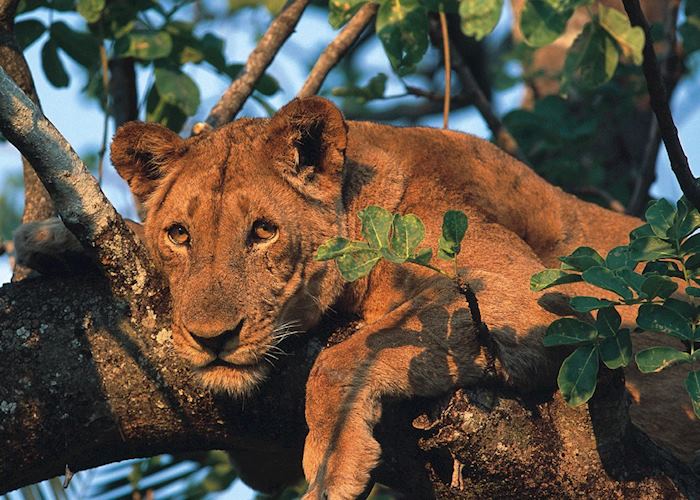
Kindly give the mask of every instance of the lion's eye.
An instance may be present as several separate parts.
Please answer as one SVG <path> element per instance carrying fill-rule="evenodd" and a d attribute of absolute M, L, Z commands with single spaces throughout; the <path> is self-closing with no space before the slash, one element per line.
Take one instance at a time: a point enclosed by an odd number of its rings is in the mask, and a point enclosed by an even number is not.
<path fill-rule="evenodd" d="M 174 244 L 179 246 L 188 244 L 190 240 L 190 236 L 186 228 L 180 224 L 174 224 L 168 228 L 167 232 L 169 240 Z"/>
<path fill-rule="evenodd" d="M 253 225 L 252 234 L 256 240 L 269 240 L 275 237 L 278 231 L 276 226 L 268 221 L 262 220 L 257 220 Z"/>

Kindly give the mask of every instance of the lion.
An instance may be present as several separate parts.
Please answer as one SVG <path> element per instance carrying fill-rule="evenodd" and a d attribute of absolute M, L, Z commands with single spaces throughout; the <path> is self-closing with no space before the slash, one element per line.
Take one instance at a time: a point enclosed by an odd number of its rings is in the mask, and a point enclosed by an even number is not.
<path fill-rule="evenodd" d="M 173 299 L 173 344 L 205 387 L 237 397 L 246 397 L 270 374 L 265 360 L 287 336 L 306 332 L 331 310 L 357 315 L 361 326 L 350 338 L 321 352 L 307 378 L 306 417 L 309 430 L 304 446 L 303 471 L 309 485 L 305 498 L 350 499 L 363 493 L 382 454 L 372 430 L 382 415 L 382 397 L 436 396 L 459 386 L 476 386 L 489 377 L 490 354 L 495 354 L 494 371 L 502 383 L 524 392 L 553 386 L 562 355 L 541 345 L 546 328 L 558 316 L 541 305 L 544 294 L 529 291 L 529 277 L 584 244 L 605 252 L 625 242 L 628 233 L 642 221 L 579 200 L 544 181 L 529 168 L 485 140 L 457 132 L 427 128 L 398 128 L 374 123 L 347 121 L 331 101 L 315 97 L 293 100 L 270 119 L 240 119 L 211 132 L 184 140 L 161 125 L 131 122 L 118 129 L 110 149 L 113 164 L 148 212 L 140 232 L 151 256 L 167 278 Z M 416 214 L 425 222 L 426 242 L 438 242 L 443 212 L 460 208 L 469 217 L 469 229 L 457 260 L 460 276 L 474 288 L 493 346 L 481 342 L 470 308 L 451 280 L 418 266 L 400 266 L 382 261 L 367 278 L 345 283 L 334 264 L 313 259 L 318 247 L 331 237 L 359 238 L 360 222 L 356 213 L 371 204 L 395 212 Z M 700 448 L 686 427 L 678 449 Z M 22 234 L 24 253 L 41 252 L 26 230 Z"/>

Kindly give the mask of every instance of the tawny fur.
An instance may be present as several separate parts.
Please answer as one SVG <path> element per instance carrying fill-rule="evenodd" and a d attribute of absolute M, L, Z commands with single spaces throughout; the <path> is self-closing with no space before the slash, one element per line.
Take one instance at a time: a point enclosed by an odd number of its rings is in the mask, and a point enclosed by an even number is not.
<path fill-rule="evenodd" d="M 112 161 L 148 210 L 143 236 L 151 254 L 169 280 L 173 301 L 174 341 L 179 353 L 190 362 L 206 386 L 233 394 L 246 395 L 267 375 L 265 359 L 285 335 L 308 330 L 330 308 L 359 314 L 364 324 L 351 338 L 320 353 L 307 383 L 306 417 L 309 428 L 302 464 L 310 486 L 307 498 L 352 499 L 363 491 L 382 450 L 371 434 L 381 414 L 380 398 L 384 396 L 434 396 L 460 385 L 478 384 L 484 377 L 485 359 L 467 305 L 450 281 L 418 267 L 381 263 L 368 278 L 344 284 L 333 263 L 313 261 L 316 248 L 331 236 L 360 237 L 358 211 L 373 203 L 394 212 L 413 213 L 424 219 L 428 244 L 438 242 L 442 215 L 448 208 L 465 210 L 471 223 L 457 264 L 476 292 L 482 315 L 497 345 L 499 374 L 504 382 L 524 391 L 553 385 L 560 359 L 540 342 L 546 328 L 557 316 L 556 295 L 529 291 L 530 276 L 582 244 L 603 252 L 626 242 L 628 233 L 641 221 L 608 211 L 564 193 L 486 141 L 460 133 L 423 128 L 398 128 L 370 123 L 346 122 L 337 108 L 320 97 L 289 103 L 272 120 L 239 120 L 207 135 L 184 140 L 160 127 L 132 122 L 119 129 L 112 146 Z M 696 421 L 688 407 L 679 375 L 638 377 L 630 370 L 638 405 L 633 412 L 635 422 L 687 461 L 700 446 Z M 239 326 L 240 333 L 218 357 L 227 364 L 211 365 L 216 356 L 194 338 L 214 338 Z M 280 230 L 270 242 L 251 239 L 251 226 L 260 219 L 274 223 Z M 191 237 L 189 246 L 176 246 L 168 239 L 167 230 L 175 223 L 185 225 Z M 565 293 L 599 294 L 581 285 L 571 285 Z M 655 396 L 664 393 L 669 404 L 655 407 Z"/>

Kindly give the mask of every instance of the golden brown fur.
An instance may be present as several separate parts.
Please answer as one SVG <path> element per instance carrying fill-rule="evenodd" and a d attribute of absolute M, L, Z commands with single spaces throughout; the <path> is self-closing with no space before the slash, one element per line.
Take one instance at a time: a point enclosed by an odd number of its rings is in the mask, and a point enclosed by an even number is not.
<path fill-rule="evenodd" d="M 173 298 L 175 346 L 207 386 L 236 395 L 248 394 L 267 374 L 265 357 L 273 354 L 283 336 L 310 328 L 331 308 L 356 313 L 362 318 L 362 327 L 349 339 L 320 353 L 307 382 L 306 416 L 309 429 L 302 463 L 310 488 L 306 498 L 353 498 L 363 491 L 381 452 L 371 433 L 381 414 L 382 396 L 434 396 L 459 385 L 477 384 L 484 378 L 485 352 L 477 338 L 468 306 L 450 281 L 417 267 L 381 263 L 369 277 L 350 284 L 343 282 L 332 262 L 317 262 L 312 258 L 319 245 L 332 236 L 360 237 L 359 210 L 373 203 L 392 211 L 418 214 L 426 223 L 426 243 L 437 243 L 443 211 L 458 208 L 468 213 L 470 226 L 457 264 L 476 292 L 482 315 L 496 344 L 498 373 L 504 382 L 524 391 L 553 385 L 560 359 L 542 346 L 541 337 L 556 315 L 541 306 L 551 295 L 529 291 L 529 277 L 584 243 L 603 252 L 626 241 L 627 233 L 641 221 L 585 203 L 548 184 L 528 168 L 484 140 L 458 133 L 424 128 L 397 128 L 370 123 L 346 122 L 335 106 L 318 97 L 290 102 L 271 120 L 240 120 L 207 135 L 185 140 L 159 126 L 133 123 L 120 128 L 112 147 L 112 162 L 149 209 L 143 233 L 150 252 L 169 280 Z M 640 425 L 676 417 L 675 410 L 651 411 L 635 416 Z M 187 227 L 189 246 L 175 245 L 167 236 L 174 223 Z M 262 219 L 279 228 L 275 236 L 264 240 L 254 238 L 253 229 Z M 684 395 L 678 379 L 663 388 L 677 394 L 676 407 Z M 665 440 L 688 442 L 687 427 L 680 440 L 667 425 Z M 211 338 L 227 340 L 214 349 Z M 644 377 L 639 383 L 653 382 L 653 377 Z"/>

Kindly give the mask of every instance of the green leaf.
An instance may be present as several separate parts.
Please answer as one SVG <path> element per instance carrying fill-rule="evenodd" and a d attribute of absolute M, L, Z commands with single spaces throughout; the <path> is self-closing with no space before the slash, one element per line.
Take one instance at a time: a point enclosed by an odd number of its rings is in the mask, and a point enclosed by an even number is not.
<path fill-rule="evenodd" d="M 187 117 L 180 108 L 165 101 L 159 94 L 155 84 L 151 86 L 148 93 L 146 103 L 146 118 L 148 122 L 158 123 L 176 132 L 181 130 L 187 118 Z"/>
<path fill-rule="evenodd" d="M 629 248 L 629 254 L 630 258 L 636 261 L 649 261 L 676 256 L 676 252 L 673 246 L 670 242 L 661 239 L 657 237 L 641 237 L 631 241 Z"/>
<path fill-rule="evenodd" d="M 685 301 L 672 298 L 668 298 L 664 303 L 664 306 L 674 311 L 687 320 L 691 323 L 694 323 L 696 316 L 696 308 L 690 303 Z"/>
<path fill-rule="evenodd" d="M 428 265 L 432 257 L 432 248 L 424 248 L 419 250 L 418 250 L 416 254 L 412 257 L 406 260 L 423 265 Z"/>
<path fill-rule="evenodd" d="M 93 23 L 97 22 L 100 18 L 103 11 L 105 7 L 105 0 L 77 0 L 77 10 L 83 17 L 89 23 Z"/>
<path fill-rule="evenodd" d="M 695 297 L 700 297 L 700 288 L 697 287 L 687 286 L 685 290 L 685 294 Z"/>
<path fill-rule="evenodd" d="M 186 74 L 179 71 L 159 67 L 155 69 L 155 85 L 161 98 L 166 102 L 178 108 L 185 114 L 190 116 L 195 114 L 200 104 L 200 96 L 199 89 L 192 79 Z"/>
<path fill-rule="evenodd" d="M 683 214 L 684 215 L 679 223 L 678 232 L 679 237 L 685 237 L 689 235 L 699 228 L 700 228 L 700 212 L 689 202 L 685 196 L 682 196 L 677 203 L 679 215 Z"/>
<path fill-rule="evenodd" d="M 42 46 L 41 55 L 42 67 L 47 78 L 52 85 L 59 88 L 68 86 L 69 82 L 69 77 L 58 54 L 56 44 L 51 38 Z"/>
<path fill-rule="evenodd" d="M 692 254 L 700 252 L 700 232 L 686 239 L 681 245 L 681 254 L 684 255 Z"/>
<path fill-rule="evenodd" d="M 65 53 L 79 64 L 87 68 L 97 67 L 99 64 L 99 48 L 100 44 L 97 38 L 88 33 L 74 31 L 63 22 L 56 22 L 51 25 L 50 30 L 51 37 Z"/>
<path fill-rule="evenodd" d="M 641 296 L 643 295 L 642 286 L 645 280 L 644 276 L 629 269 L 624 269 L 613 272 L 625 281 L 625 283 Z"/>
<path fill-rule="evenodd" d="M 649 224 L 645 224 L 633 230 L 629 233 L 630 240 L 635 240 L 639 238 L 646 237 L 651 237 L 655 236 L 654 232 Z"/>
<path fill-rule="evenodd" d="M 589 312 L 594 310 L 608 307 L 614 305 L 614 302 L 610 301 L 606 299 L 600 299 L 592 297 L 582 296 L 577 296 L 570 299 L 570 304 L 573 309 L 578 312 Z"/>
<path fill-rule="evenodd" d="M 593 22 L 588 22 L 582 32 L 575 40 L 569 50 L 566 58 L 562 75 L 562 85 L 564 89 L 568 88 L 572 83 L 584 89 L 591 89 L 597 87 L 610 80 L 615 72 L 619 61 L 619 54 L 615 42 L 606 32 Z"/>
<path fill-rule="evenodd" d="M 572 269 L 582 272 L 591 267 L 596 266 L 604 266 L 604 259 L 599 255 L 597 251 L 589 247 L 579 247 L 570 255 L 566 257 L 560 257 L 560 260 Z"/>
<path fill-rule="evenodd" d="M 599 363 L 598 348 L 594 345 L 587 345 L 579 347 L 570 355 L 563 362 L 558 375 L 557 381 L 561 393 L 568 405 L 572 407 L 580 406 L 589 400 L 592 396 L 596 388 Z"/>
<path fill-rule="evenodd" d="M 369 246 L 364 242 L 353 241 L 340 237 L 336 237 L 328 240 L 319 247 L 314 258 L 317 261 L 324 261 L 336 258 L 344 254 L 369 249 Z"/>
<path fill-rule="evenodd" d="M 461 21 L 461 28 L 464 34 L 473 38 L 480 40 L 493 31 L 500 17 L 503 6 L 503 0 L 461 0 L 459 3 L 459 13 Z"/>
<path fill-rule="evenodd" d="M 691 371 L 686 379 L 685 384 L 686 389 L 690 397 L 694 412 L 697 417 L 700 418 L 700 371 Z"/>
<path fill-rule="evenodd" d="M 336 87 L 332 89 L 332 93 L 334 96 L 345 97 L 352 97 L 361 103 L 365 103 L 371 100 L 379 99 L 383 98 L 386 89 L 387 75 L 383 73 L 379 73 L 370 79 L 367 85 L 359 87 L 355 86 L 345 87 Z"/>
<path fill-rule="evenodd" d="M 543 338 L 543 343 L 546 347 L 584 343 L 591 342 L 596 339 L 597 333 L 596 328 L 592 325 L 573 318 L 562 318 L 554 321 L 548 328 L 546 334 Z"/>
<path fill-rule="evenodd" d="M 671 295 L 678 289 L 678 284 L 666 277 L 661 276 L 651 275 L 646 278 L 642 286 L 642 291 L 649 299 L 653 299 L 655 297 L 660 297 L 664 299 L 668 298 Z"/>
<path fill-rule="evenodd" d="M 677 212 L 675 207 L 671 203 L 664 199 L 660 199 L 650 205 L 645 214 L 647 222 L 656 236 L 663 239 L 667 238 L 668 232 L 672 225 Z"/>
<path fill-rule="evenodd" d="M 685 340 L 691 340 L 693 337 L 693 329 L 691 323 L 684 317 L 677 312 L 665 305 L 651 304 L 642 304 L 638 310 L 637 324 L 642 328 L 649 331 L 661 333 L 669 335 Z"/>
<path fill-rule="evenodd" d="M 377 15 L 375 29 L 394 70 L 401 76 L 411 73 L 423 57 L 428 47 L 428 19 L 427 12 L 419 0 L 382 0 Z"/>
<path fill-rule="evenodd" d="M 600 355 L 601 359 L 608 368 L 615 369 L 627 366 L 631 360 L 632 354 L 632 346 L 629 329 L 623 329 L 618 331 L 615 335 L 607 338 L 600 344 Z"/>
<path fill-rule="evenodd" d="M 166 57 L 171 54 L 173 46 L 171 35 L 165 31 L 133 31 L 116 41 L 115 46 L 115 52 L 119 55 L 125 57 L 130 56 L 141 60 L 148 61 Z"/>
<path fill-rule="evenodd" d="M 605 260 L 605 266 L 610 269 L 614 270 L 626 268 L 631 268 L 635 266 L 630 262 L 628 248 L 627 246 L 619 246 L 612 249 L 608 254 Z"/>
<path fill-rule="evenodd" d="M 566 24 L 573 12 L 573 8 L 569 7 L 568 2 L 562 2 L 555 0 L 528 0 L 525 4 L 520 17 L 520 28 L 524 39 L 527 44 L 533 47 L 541 47 L 552 42 L 562 34 L 566 28 Z"/>
<path fill-rule="evenodd" d="M 644 31 L 639 27 L 632 27 L 627 15 L 613 8 L 609 8 L 602 4 L 598 4 L 599 23 L 615 40 L 621 48 L 624 55 L 636 65 L 641 65 L 643 58 L 642 53 L 645 41 Z"/>
<path fill-rule="evenodd" d="M 329 15 L 328 19 L 330 24 L 334 29 L 338 29 L 341 27 L 354 16 L 357 11 L 368 1 L 365 0 L 329 0 Z"/>
<path fill-rule="evenodd" d="M 439 239 L 438 246 L 438 258 L 445 260 L 454 260 L 461 250 L 461 242 L 468 228 L 468 221 L 467 217 L 463 212 L 455 210 L 449 210 L 443 215 L 442 231 L 442 235 Z"/>
<path fill-rule="evenodd" d="M 624 280 L 617 276 L 609 269 L 599 266 L 595 266 L 587 269 L 582 275 L 583 280 L 588 283 L 613 292 L 630 301 L 633 297 L 633 294 L 629 289 L 627 284 Z"/>
<path fill-rule="evenodd" d="M 554 286 L 582 281 L 581 275 L 572 273 L 568 273 L 558 269 L 547 269 L 532 275 L 530 282 L 530 289 L 533 291 L 540 291 Z"/>
<path fill-rule="evenodd" d="M 696 253 L 687 258 L 685 262 L 685 267 L 690 270 L 692 270 L 696 275 L 700 266 L 700 253 Z"/>
<path fill-rule="evenodd" d="M 651 373 L 658 372 L 671 365 L 681 362 L 690 362 L 691 358 L 689 354 L 670 347 L 652 347 L 638 352 L 635 357 L 636 362 L 639 369 L 642 373 Z"/>
<path fill-rule="evenodd" d="M 412 257 L 417 247 L 423 240 L 425 233 L 425 228 L 423 223 L 416 215 L 410 214 L 403 216 L 395 213 L 392 223 L 391 248 L 393 254 L 401 259 L 405 260 Z"/>
<path fill-rule="evenodd" d="M 599 335 L 604 338 L 609 338 L 615 336 L 621 324 L 621 318 L 615 307 L 607 307 L 609 308 L 600 309 L 597 314 L 595 325 Z"/>
<path fill-rule="evenodd" d="M 367 249 L 343 254 L 336 259 L 337 265 L 343 279 L 349 282 L 354 281 L 368 274 L 381 259 L 382 255 L 380 251 L 376 249 Z"/>
<path fill-rule="evenodd" d="M 378 249 L 385 248 L 389 248 L 389 234 L 393 219 L 392 213 L 381 207 L 372 205 L 367 207 L 359 212 L 358 216 L 362 222 L 362 234 L 372 248 Z"/>
<path fill-rule="evenodd" d="M 17 42 L 22 50 L 25 50 L 39 38 L 46 30 L 46 28 L 43 23 L 35 19 L 30 19 L 15 23 L 14 31 Z"/>

